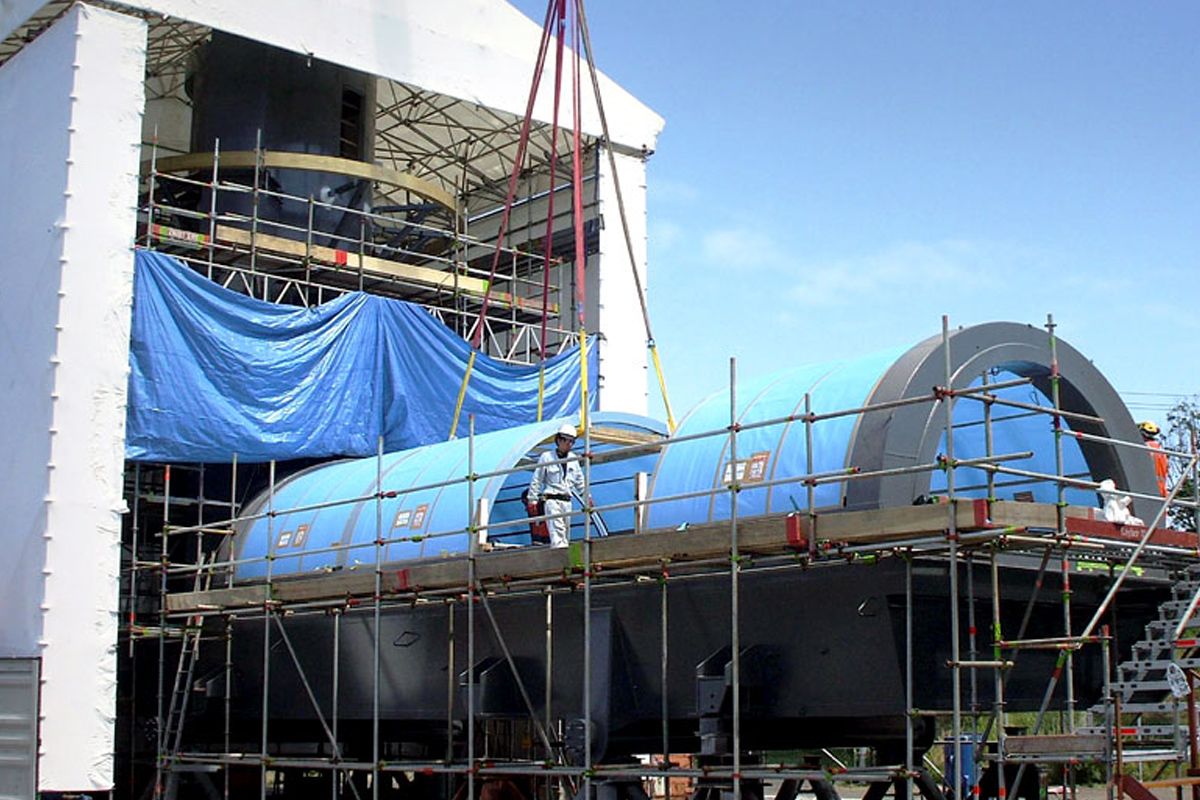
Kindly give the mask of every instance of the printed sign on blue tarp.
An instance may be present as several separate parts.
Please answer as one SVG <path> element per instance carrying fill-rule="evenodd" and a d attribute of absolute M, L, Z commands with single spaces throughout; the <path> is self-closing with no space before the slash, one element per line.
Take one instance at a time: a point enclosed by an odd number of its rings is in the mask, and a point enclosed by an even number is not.
<path fill-rule="evenodd" d="M 222 288 L 168 255 L 139 249 L 136 255 L 126 442 L 127 458 L 140 461 L 203 462 L 260 461 L 313 457 L 373 455 L 381 434 L 388 452 L 447 440 L 472 347 L 416 304 L 354 292 L 312 309 L 272 304 Z M 474 415 L 477 433 L 537 421 L 539 367 L 506 364 L 481 354 L 476 357 L 459 421 L 457 435 L 466 436 L 468 415 Z M 576 346 L 545 362 L 544 418 L 577 416 L 580 405 L 580 358 Z M 598 359 L 594 341 L 589 347 L 590 398 L 595 407 Z"/>

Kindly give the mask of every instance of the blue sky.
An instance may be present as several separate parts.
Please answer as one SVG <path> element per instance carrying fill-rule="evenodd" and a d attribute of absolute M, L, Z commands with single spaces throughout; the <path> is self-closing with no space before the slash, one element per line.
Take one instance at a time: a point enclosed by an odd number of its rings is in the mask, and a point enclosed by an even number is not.
<path fill-rule="evenodd" d="M 604 0 L 586 6 L 599 67 L 667 119 L 649 168 L 649 283 L 652 320 L 677 415 L 728 380 L 728 357 L 737 356 L 739 375 L 759 375 L 792 364 L 844 358 L 918 341 L 939 331 L 942 313 L 956 326 L 1001 319 L 1040 324 L 1053 312 L 1062 337 L 1093 359 L 1140 416 L 1162 419 L 1163 395 L 1200 393 L 1199 317 L 1193 288 L 1200 261 L 1200 6 L 1186 2 L 775 2 L 756 3 Z M 518 7 L 539 21 L 545 12 L 542 0 L 519 0 Z"/>

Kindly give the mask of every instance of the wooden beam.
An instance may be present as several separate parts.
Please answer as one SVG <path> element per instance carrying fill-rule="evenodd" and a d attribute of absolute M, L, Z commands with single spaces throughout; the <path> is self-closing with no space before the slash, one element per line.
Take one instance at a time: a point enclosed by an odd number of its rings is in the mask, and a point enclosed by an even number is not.
<path fill-rule="evenodd" d="M 1038 756 L 1049 756 L 1077 754 L 1095 756 L 1103 754 L 1106 748 L 1106 737 L 1102 734 L 1038 734 L 1006 737 L 1006 752 L 1015 755 Z"/>
<path fill-rule="evenodd" d="M 619 535 L 595 540 L 592 545 L 593 563 L 597 570 L 640 565 L 652 567 L 664 560 L 679 562 L 727 556 L 730 545 L 728 520 L 690 526 L 685 529 L 663 528 L 636 535 Z M 895 541 L 917 536 L 936 535 L 945 531 L 948 510 L 943 504 L 853 512 L 840 512 L 819 516 L 815 529 L 817 537 L 850 544 Z M 549 579 L 573 574 L 577 566 L 576 548 L 526 547 L 482 553 L 476 559 L 476 573 L 480 581 L 496 585 L 516 579 Z M 343 570 L 314 577 L 280 579 L 272 585 L 272 599 L 281 602 L 299 602 L 370 596 L 374 587 L 373 570 Z M 467 560 L 463 555 L 390 564 L 383 573 L 385 591 L 390 594 L 416 590 L 441 590 L 467 586 Z M 749 517 L 739 521 L 739 549 L 748 555 L 796 552 L 788 536 L 788 514 Z M 236 588 L 172 594 L 166 600 L 171 613 L 215 607 L 261 607 L 261 595 L 245 597 Z M 970 501 L 957 501 L 956 512 L 961 530 L 970 529 L 975 513 Z M 805 533 L 809 535 L 807 518 L 802 519 Z"/>
<path fill-rule="evenodd" d="M 456 287 L 455 276 L 452 272 L 365 255 L 361 256 L 356 252 L 318 245 L 308 245 L 304 242 L 259 232 L 253 235 L 254 246 L 263 250 L 300 259 L 308 257 L 317 262 L 334 266 L 340 271 L 357 273 L 361 261 L 363 274 L 373 277 L 392 277 L 412 283 L 445 291 L 453 291 Z M 494 305 L 512 307 L 535 314 L 558 314 L 558 303 L 549 303 L 544 310 L 540 298 L 515 297 L 509 293 L 492 291 L 491 301 Z M 201 233 L 155 224 L 152 228 L 153 235 L 160 240 L 168 240 L 192 247 L 207 247 L 211 245 L 207 233 Z M 251 235 L 249 231 L 232 226 L 218 225 L 216 229 L 216 243 L 249 249 L 251 245 Z M 457 291 L 481 298 L 487 291 L 489 281 L 460 274 L 457 278 Z"/>
<path fill-rule="evenodd" d="M 1194 786 L 1200 784 L 1200 776 L 1190 776 L 1177 778 L 1148 781 L 1141 784 L 1145 789 L 1164 788 L 1169 788 L 1187 786 Z"/>
<path fill-rule="evenodd" d="M 455 289 L 469 293 L 483 295 L 489 283 L 485 280 L 462 275 L 456 276 L 451 272 L 384 259 L 351 251 L 318 245 L 309 245 L 305 242 L 259 232 L 252 236 L 249 230 L 218 224 L 216 234 L 217 241 L 250 247 L 253 238 L 254 246 L 275 252 L 300 258 L 308 256 L 318 261 L 356 272 L 361 267 L 364 273 L 393 277 L 448 291 Z"/>
<path fill-rule="evenodd" d="M 595 441 L 610 444 L 625 446 L 666 443 L 665 437 L 660 434 L 644 431 L 629 430 L 607 426 L 591 426 L 591 438 Z"/>
<path fill-rule="evenodd" d="M 598 574 L 611 569 L 642 566 L 650 569 L 667 560 L 678 568 L 696 560 L 725 558 L 730 550 L 729 521 L 725 520 L 677 528 L 661 528 L 634 535 L 617 535 L 592 541 L 593 566 Z M 944 503 L 893 508 L 822 513 L 813 520 L 801 515 L 789 524 L 798 525 L 804 539 L 843 545 L 900 543 L 915 538 L 933 537 L 945 534 L 950 509 Z M 577 548 L 523 547 L 483 553 L 476 557 L 476 573 L 482 584 L 496 586 L 515 580 L 569 579 L 579 568 Z M 993 502 L 989 517 L 986 501 L 966 499 L 954 501 L 955 524 L 960 532 L 1025 528 L 1053 530 L 1057 512 L 1052 504 Z M 272 600 L 286 603 L 370 596 L 374 589 L 374 571 L 363 567 L 303 578 L 285 578 L 272 584 Z M 466 556 L 388 564 L 383 573 L 384 591 L 390 595 L 465 587 L 468 577 Z M 796 553 L 799 545 L 788 537 L 789 514 L 771 514 L 740 519 L 738 528 L 739 550 L 749 556 Z M 261 608 L 265 587 L 252 585 L 225 589 L 168 595 L 167 608 L 174 613 L 223 607 L 228 608 Z M 1072 513 L 1083 515 L 1090 509 L 1071 507 Z"/>
<path fill-rule="evenodd" d="M 452 214 L 456 213 L 457 204 L 454 196 L 435 184 L 407 173 L 394 170 L 371 163 L 325 155 L 263 150 L 261 165 L 266 168 L 289 169 L 330 173 L 370 180 L 401 188 L 440 205 Z M 171 173 L 212 170 L 215 155 L 209 151 L 156 159 L 155 166 L 158 172 Z M 220 153 L 218 168 L 243 169 L 254 169 L 256 165 L 255 151 L 229 151 Z M 143 172 L 149 172 L 149 162 L 143 162 Z"/>

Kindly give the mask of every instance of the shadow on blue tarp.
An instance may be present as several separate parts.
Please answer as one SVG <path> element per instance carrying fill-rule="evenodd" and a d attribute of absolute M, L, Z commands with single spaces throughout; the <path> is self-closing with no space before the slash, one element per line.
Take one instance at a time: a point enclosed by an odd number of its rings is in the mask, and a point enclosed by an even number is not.
<path fill-rule="evenodd" d="M 240 461 L 374 455 L 380 434 L 388 452 L 447 440 L 458 395 L 472 348 L 422 308 L 400 301 L 354 292 L 312 309 L 270 304 L 221 288 L 167 255 L 137 250 L 130 355 L 126 455 L 133 460 L 175 462 L 229 462 L 235 452 Z M 536 421 L 539 366 L 513 366 L 480 354 L 474 366 L 457 431 L 466 436 L 468 415 L 474 414 L 477 433 Z M 544 418 L 578 415 L 580 402 L 580 362 L 577 346 L 546 362 Z M 590 345 L 590 398 L 595 406 L 597 354 L 594 342 Z"/>

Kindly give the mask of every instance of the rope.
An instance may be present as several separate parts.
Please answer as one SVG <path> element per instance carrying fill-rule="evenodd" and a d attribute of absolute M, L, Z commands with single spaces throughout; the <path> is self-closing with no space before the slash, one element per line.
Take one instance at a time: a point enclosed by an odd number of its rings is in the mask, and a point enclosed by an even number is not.
<path fill-rule="evenodd" d="M 544 67 L 549 42 L 551 25 L 557 8 L 564 0 L 550 0 L 544 24 L 529 95 L 518 141 L 518 148 L 514 160 L 492 260 L 488 285 L 483 298 L 477 327 L 471 345 L 478 349 L 481 343 L 483 324 L 490 301 L 490 296 L 501 254 L 503 241 L 508 228 L 509 219 L 516 194 L 521 167 L 526 153 L 534 106 Z"/>
<path fill-rule="evenodd" d="M 581 0 L 575 0 L 569 7 L 573 14 L 572 35 L 573 57 L 572 66 L 572 98 L 574 122 L 572 163 L 573 169 L 572 189 L 574 218 L 575 284 L 579 336 L 581 379 L 581 425 L 586 432 L 588 426 L 589 385 L 588 372 L 587 337 L 585 321 L 586 299 L 586 250 L 584 236 L 582 196 L 581 97 L 581 77 L 579 40 L 581 36 L 580 20 Z"/>
<path fill-rule="evenodd" d="M 544 358 L 542 362 L 539 366 L 539 376 L 537 406 L 537 421 L 540 422 L 543 420 L 543 408 L 545 380 L 545 365 Z"/>
<path fill-rule="evenodd" d="M 669 430 L 672 434 L 676 427 L 650 321 L 644 289 L 638 270 L 618 175 L 606 116 L 601 95 L 583 0 L 574 0 L 578 9 L 579 25 L 587 55 L 590 76 L 613 181 L 624 238 L 645 328 L 648 347 L 651 353 L 666 413 Z"/>
<path fill-rule="evenodd" d="M 547 217 L 543 253 L 542 311 L 540 335 L 540 359 L 543 363 L 546 359 L 547 317 L 551 258 L 553 254 L 554 212 L 557 181 L 557 157 L 559 121 L 565 28 L 565 16 L 562 11 L 566 0 L 550 0 L 557 5 L 557 38 L 555 76 L 555 87 L 551 134 L 551 151 L 549 183 L 549 193 L 547 199 Z M 541 419 L 541 398 L 539 393 L 539 422 Z"/>
<path fill-rule="evenodd" d="M 517 189 L 521 166 L 527 148 L 533 110 L 544 67 L 549 44 L 550 30 L 557 6 L 566 0 L 550 0 L 545 19 L 525 114 L 522 124 L 500 224 L 497 235 L 489 277 L 471 343 L 473 350 L 461 387 L 449 439 L 455 438 L 459 418 L 471 375 L 476 353 L 481 347 L 487 312 L 511 212 Z M 546 310 L 543 303 L 543 321 Z"/>

